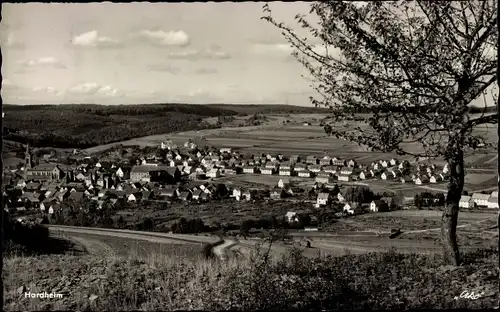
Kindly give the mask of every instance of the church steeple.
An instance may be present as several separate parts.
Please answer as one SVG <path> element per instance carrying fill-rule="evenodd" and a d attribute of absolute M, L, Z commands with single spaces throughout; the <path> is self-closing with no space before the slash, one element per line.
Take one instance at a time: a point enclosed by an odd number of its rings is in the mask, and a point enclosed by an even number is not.
<path fill-rule="evenodd" d="M 32 162 L 31 155 L 29 149 L 29 143 L 28 143 L 26 148 L 25 157 L 25 169 L 27 170 L 32 168 Z"/>

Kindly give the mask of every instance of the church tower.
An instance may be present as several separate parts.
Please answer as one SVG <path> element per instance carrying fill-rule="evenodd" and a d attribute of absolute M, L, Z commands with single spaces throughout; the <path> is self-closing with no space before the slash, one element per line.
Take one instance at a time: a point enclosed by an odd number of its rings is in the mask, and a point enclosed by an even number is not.
<path fill-rule="evenodd" d="M 25 157 L 25 170 L 31 169 L 32 167 L 32 160 L 31 155 L 29 149 L 29 143 L 28 143 L 26 148 Z"/>

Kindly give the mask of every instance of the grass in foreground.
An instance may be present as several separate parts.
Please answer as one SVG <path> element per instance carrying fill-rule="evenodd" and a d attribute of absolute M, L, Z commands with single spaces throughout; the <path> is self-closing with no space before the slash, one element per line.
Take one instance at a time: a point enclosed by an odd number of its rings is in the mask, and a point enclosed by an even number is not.
<path fill-rule="evenodd" d="M 99 258 L 91 256 L 46 256 L 6 259 L 3 274 L 5 289 L 5 311 L 58 309 L 83 310 L 197 310 L 316 309 L 378 309 L 436 308 L 440 309 L 463 308 L 491 308 L 495 305 L 497 285 L 497 250 L 486 250 L 464 255 L 464 264 L 456 268 L 442 265 L 440 256 L 408 254 L 399 254 L 392 251 L 380 253 L 311 259 L 306 259 L 296 250 L 278 260 L 266 260 L 266 253 L 261 249 L 253 253 L 250 258 L 223 264 L 207 261 L 197 257 L 181 259 L 176 257 L 152 255 L 145 259 L 119 257 Z M 62 299 L 29 299 L 20 294 L 25 288 L 32 292 L 52 292 L 66 294 Z M 482 294 L 478 300 L 460 299 L 454 300 L 464 291 Z"/>

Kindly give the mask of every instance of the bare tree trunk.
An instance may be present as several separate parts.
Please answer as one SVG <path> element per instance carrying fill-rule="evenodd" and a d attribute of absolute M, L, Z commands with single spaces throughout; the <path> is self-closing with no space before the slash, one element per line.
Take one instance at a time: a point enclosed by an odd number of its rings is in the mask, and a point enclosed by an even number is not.
<path fill-rule="evenodd" d="M 500 132 L 499 128 L 500 124 L 500 111 L 499 113 L 500 105 L 500 97 L 497 96 L 497 101 L 496 105 L 497 113 L 497 137 L 498 141 L 497 152 L 497 171 L 498 187 L 500 191 L 500 155 L 498 154 L 498 150 L 500 147 Z M 500 209 L 499 210 L 497 218 L 498 242 L 498 248 L 500 252 Z M 500 275 L 498 281 L 499 295 L 497 304 L 497 308 L 500 307 Z M 497 70 L 500 70 L 500 57 L 497 53 Z M 497 86 L 500 86 L 500 77 L 497 73 Z M 497 17 L 497 28 L 500 28 L 500 19 Z M 498 257 L 498 268 L 500 271 L 500 254 Z M 500 5 L 497 1 L 497 11 L 500 10 Z M 500 195 L 498 201 L 500 207 Z"/>
<path fill-rule="evenodd" d="M 460 264 L 460 257 L 458 248 L 456 231 L 459 211 L 459 204 L 464 185 L 464 157 L 462 148 L 462 144 L 455 144 L 454 145 L 453 155 L 449 155 L 447 159 L 450 172 L 450 181 L 448 185 L 448 191 L 445 205 L 442 217 L 442 225 L 441 230 L 445 261 L 449 264 L 457 266 Z"/>

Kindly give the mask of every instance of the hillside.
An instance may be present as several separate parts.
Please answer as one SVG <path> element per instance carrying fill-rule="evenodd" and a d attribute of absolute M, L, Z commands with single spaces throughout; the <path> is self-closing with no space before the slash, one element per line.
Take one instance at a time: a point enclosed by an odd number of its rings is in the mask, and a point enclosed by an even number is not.
<path fill-rule="evenodd" d="M 88 104 L 76 105 L 4 105 L 3 109 L 5 113 L 4 126 L 4 139 L 24 143 L 28 142 L 33 146 L 47 146 L 63 148 L 84 148 L 131 139 L 137 137 L 166 133 L 205 129 L 217 127 L 202 121 L 207 117 L 230 116 L 253 114 L 290 114 L 315 112 L 314 108 L 280 105 L 221 105 L 158 104 L 130 105 L 121 105 L 111 106 Z"/>

